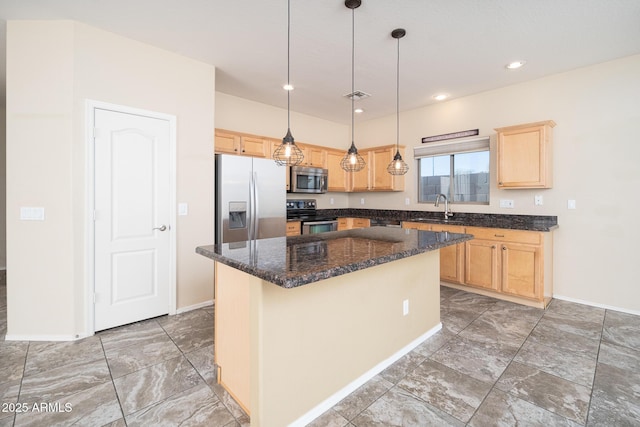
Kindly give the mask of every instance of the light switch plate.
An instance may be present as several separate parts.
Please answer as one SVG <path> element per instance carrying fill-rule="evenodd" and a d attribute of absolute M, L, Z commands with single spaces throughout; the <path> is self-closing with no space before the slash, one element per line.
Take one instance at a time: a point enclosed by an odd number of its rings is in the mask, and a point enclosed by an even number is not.
<path fill-rule="evenodd" d="M 188 204 L 186 203 L 179 203 L 178 206 L 178 215 L 180 216 L 184 216 L 188 215 Z"/>
<path fill-rule="evenodd" d="M 567 208 L 570 209 L 576 209 L 576 200 L 570 199 L 569 198 Z"/>
<path fill-rule="evenodd" d="M 44 207 L 20 207 L 20 220 L 40 221 L 44 221 L 45 217 L 45 211 Z"/>
<path fill-rule="evenodd" d="M 534 198 L 534 204 L 537 206 L 542 206 L 543 204 L 543 196 L 541 195 L 536 195 Z"/>

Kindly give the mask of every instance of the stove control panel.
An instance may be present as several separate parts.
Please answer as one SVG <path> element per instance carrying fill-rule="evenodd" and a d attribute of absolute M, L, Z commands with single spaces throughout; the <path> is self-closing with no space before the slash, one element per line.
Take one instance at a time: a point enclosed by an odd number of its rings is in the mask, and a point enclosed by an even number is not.
<path fill-rule="evenodd" d="M 316 199 L 288 199 L 286 203 L 286 210 L 292 210 L 294 209 L 299 210 L 316 210 Z"/>

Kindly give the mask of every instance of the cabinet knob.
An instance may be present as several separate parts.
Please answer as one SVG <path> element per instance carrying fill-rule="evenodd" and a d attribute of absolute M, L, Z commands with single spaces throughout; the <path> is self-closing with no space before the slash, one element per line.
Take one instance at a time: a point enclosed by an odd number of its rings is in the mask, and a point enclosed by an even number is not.
<path fill-rule="evenodd" d="M 503 251 L 506 251 L 507 249 L 506 245 L 505 247 L 504 245 L 502 248 Z"/>
<path fill-rule="evenodd" d="M 496 246 L 494 245 L 490 247 L 493 249 L 496 249 Z"/>

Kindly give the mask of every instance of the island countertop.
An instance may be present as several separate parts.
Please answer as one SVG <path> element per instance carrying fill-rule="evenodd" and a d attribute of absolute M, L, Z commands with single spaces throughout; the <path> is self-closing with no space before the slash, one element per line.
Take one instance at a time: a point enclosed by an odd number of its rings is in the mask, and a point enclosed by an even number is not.
<path fill-rule="evenodd" d="M 380 227 L 376 227 L 307 235 L 271 238 L 249 241 L 196 247 L 196 252 L 204 256 L 275 284 L 284 288 L 293 288 L 419 254 L 435 250 L 472 239 L 473 235 L 442 232 L 436 232 Z"/>

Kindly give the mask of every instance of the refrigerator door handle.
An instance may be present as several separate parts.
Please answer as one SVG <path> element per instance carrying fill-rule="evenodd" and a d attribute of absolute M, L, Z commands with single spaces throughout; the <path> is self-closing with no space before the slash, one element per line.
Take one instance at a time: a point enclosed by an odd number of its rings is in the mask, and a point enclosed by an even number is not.
<path fill-rule="evenodd" d="M 248 238 L 250 241 L 254 239 L 254 219 L 255 221 L 254 212 L 254 192 L 255 190 L 253 178 L 253 172 L 250 172 L 249 181 L 249 190 L 248 211 L 249 215 L 248 224 Z"/>
<path fill-rule="evenodd" d="M 255 228 L 254 235 L 256 239 L 259 238 L 259 221 L 260 217 L 259 208 L 259 201 L 258 203 L 259 198 L 257 194 L 258 190 L 258 173 L 253 171 L 254 198 L 254 226 Z"/>

